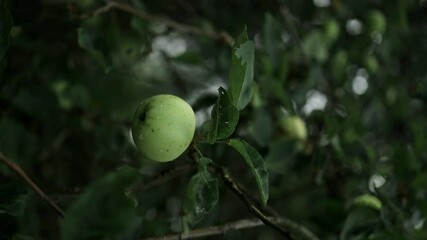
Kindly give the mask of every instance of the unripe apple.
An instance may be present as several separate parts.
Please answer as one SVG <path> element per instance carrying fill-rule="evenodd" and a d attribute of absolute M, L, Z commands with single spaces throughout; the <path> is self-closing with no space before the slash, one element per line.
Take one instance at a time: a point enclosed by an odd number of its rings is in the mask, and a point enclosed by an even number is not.
<path fill-rule="evenodd" d="M 365 195 L 361 195 L 355 198 L 352 203 L 353 206 L 361 206 L 368 207 L 372 208 L 376 210 L 380 210 L 382 206 L 382 202 L 376 196 L 369 194 L 363 194 Z"/>
<path fill-rule="evenodd" d="M 158 95 L 147 99 L 138 105 L 133 118 L 132 127 L 132 133 L 135 144 L 141 151 L 144 155 L 153 160 L 160 162 L 172 161 L 181 155 L 189 146 L 193 138 L 195 130 L 195 115 L 193 110 L 189 104 L 179 97 L 171 95 Z"/>
<path fill-rule="evenodd" d="M 280 120 L 280 125 L 285 132 L 286 132 L 287 136 L 293 139 L 302 141 L 306 140 L 307 136 L 307 131 L 305 123 L 299 116 L 286 116 Z"/>

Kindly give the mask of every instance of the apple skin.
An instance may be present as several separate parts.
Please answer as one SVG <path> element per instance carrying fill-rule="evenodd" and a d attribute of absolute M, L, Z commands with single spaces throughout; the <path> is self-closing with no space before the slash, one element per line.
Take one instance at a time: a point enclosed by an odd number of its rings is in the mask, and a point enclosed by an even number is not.
<path fill-rule="evenodd" d="M 138 105 L 133 118 L 132 125 L 132 133 L 134 141 L 138 149 L 146 156 L 154 161 L 163 162 L 171 161 L 179 157 L 189 146 L 193 138 L 195 131 L 195 123 L 196 121 L 194 112 L 190 105 L 182 99 L 176 96 L 163 94 L 154 96 L 145 100 Z"/>

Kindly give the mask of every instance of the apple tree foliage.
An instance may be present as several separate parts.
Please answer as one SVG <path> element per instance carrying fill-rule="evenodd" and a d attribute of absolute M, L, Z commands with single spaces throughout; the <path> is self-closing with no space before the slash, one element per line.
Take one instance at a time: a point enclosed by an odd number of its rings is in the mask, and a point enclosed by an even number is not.
<path fill-rule="evenodd" d="M 66 212 L 62 219 L 20 178 L 4 164 L 0 164 L 0 239 L 139 239 L 221 225 L 238 220 L 254 218 L 246 205 L 229 190 L 215 170 L 219 166 L 224 167 L 254 204 L 308 229 L 321 239 L 359 240 L 364 239 L 427 239 L 427 16 L 427 0 L 368 1 L 324 0 L 251 0 L 191 1 L 187 0 L 129 1 L 75 0 L 62 1 L 44 0 L 0 0 L 0 152 L 22 168 L 47 195 Z M 158 163 L 144 158 L 135 147 L 130 132 L 132 116 L 137 105 L 146 98 L 158 94 L 171 94 L 181 97 L 191 104 L 197 116 L 197 128 L 193 144 L 180 158 L 168 163 Z M 226 232 L 211 239 L 280 239 L 280 234 L 267 226 Z"/>

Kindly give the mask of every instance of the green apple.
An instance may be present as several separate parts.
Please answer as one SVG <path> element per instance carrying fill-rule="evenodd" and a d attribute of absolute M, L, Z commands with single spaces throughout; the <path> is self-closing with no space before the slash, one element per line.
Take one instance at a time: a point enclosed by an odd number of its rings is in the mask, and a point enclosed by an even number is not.
<path fill-rule="evenodd" d="M 307 137 L 307 131 L 305 123 L 299 116 L 286 116 L 280 120 L 280 125 L 282 129 L 286 132 L 287 136 L 291 138 L 292 139 L 304 141 Z"/>
<path fill-rule="evenodd" d="M 355 198 L 352 203 L 353 206 L 363 206 L 373 208 L 373 209 L 380 210 L 382 206 L 382 202 L 376 196 L 369 194 L 363 194 L 365 195 L 361 195 Z"/>
<path fill-rule="evenodd" d="M 145 156 L 155 161 L 162 162 L 172 161 L 181 155 L 189 146 L 193 138 L 195 130 L 195 115 L 193 110 L 189 104 L 182 99 L 176 96 L 163 94 L 148 98 L 138 105 L 133 118 L 132 127 L 132 133 L 135 144 Z"/>

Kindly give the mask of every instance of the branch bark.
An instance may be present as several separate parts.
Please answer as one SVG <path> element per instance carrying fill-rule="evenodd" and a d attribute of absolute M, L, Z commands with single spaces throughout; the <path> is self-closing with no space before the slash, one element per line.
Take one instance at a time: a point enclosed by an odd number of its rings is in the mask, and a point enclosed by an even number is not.
<path fill-rule="evenodd" d="M 230 175 L 227 170 L 223 167 L 212 165 L 215 172 L 223 181 L 226 186 L 234 193 L 235 193 L 246 206 L 251 213 L 262 221 L 265 225 L 270 227 L 274 229 L 282 235 L 286 239 L 294 239 L 294 238 L 289 231 L 281 226 L 276 222 L 272 221 L 272 219 L 264 214 L 258 207 L 254 205 L 243 191 L 235 182 Z"/>
<path fill-rule="evenodd" d="M 257 217 L 261 223 L 274 229 L 280 233 L 285 239 L 289 239 L 294 240 L 294 239 L 309 240 L 318 240 L 320 239 L 307 228 L 289 219 L 281 217 L 277 214 L 275 214 L 275 217 L 268 216 L 259 208 L 252 202 L 248 195 L 238 184 L 231 176 L 226 168 L 215 163 L 210 163 L 210 170 L 214 172 L 218 177 L 222 179 L 226 187 L 239 197 L 239 198 L 247 207 L 250 213 Z M 190 158 L 196 163 L 198 157 L 203 157 L 202 153 L 198 150 L 197 146 L 194 141 L 189 154 Z M 158 239 L 164 239 L 160 237 L 166 237 L 169 235 L 158 237 Z M 184 232 L 183 234 L 178 234 L 178 236 L 183 237 Z M 177 238 L 180 239 L 186 239 L 184 238 Z M 176 239 L 175 237 L 170 239 Z M 150 239 L 155 240 L 156 238 Z"/>
<path fill-rule="evenodd" d="M 24 171 L 21 167 L 12 161 L 7 158 L 1 153 L 0 154 L 0 161 L 4 163 L 30 186 L 40 197 L 43 201 L 44 200 L 62 219 L 65 215 L 62 209 L 57 205 L 38 187 Z"/>
<path fill-rule="evenodd" d="M 195 229 L 187 233 L 181 233 L 165 235 L 157 237 L 146 238 L 142 240 L 174 240 L 189 239 L 193 239 L 210 236 L 218 235 L 222 235 L 231 230 L 236 230 L 257 227 L 265 225 L 261 220 L 257 219 L 244 219 L 218 226 L 215 226 L 197 229 Z M 285 220 L 278 218 L 276 219 L 272 219 L 270 220 L 279 223 Z"/>

